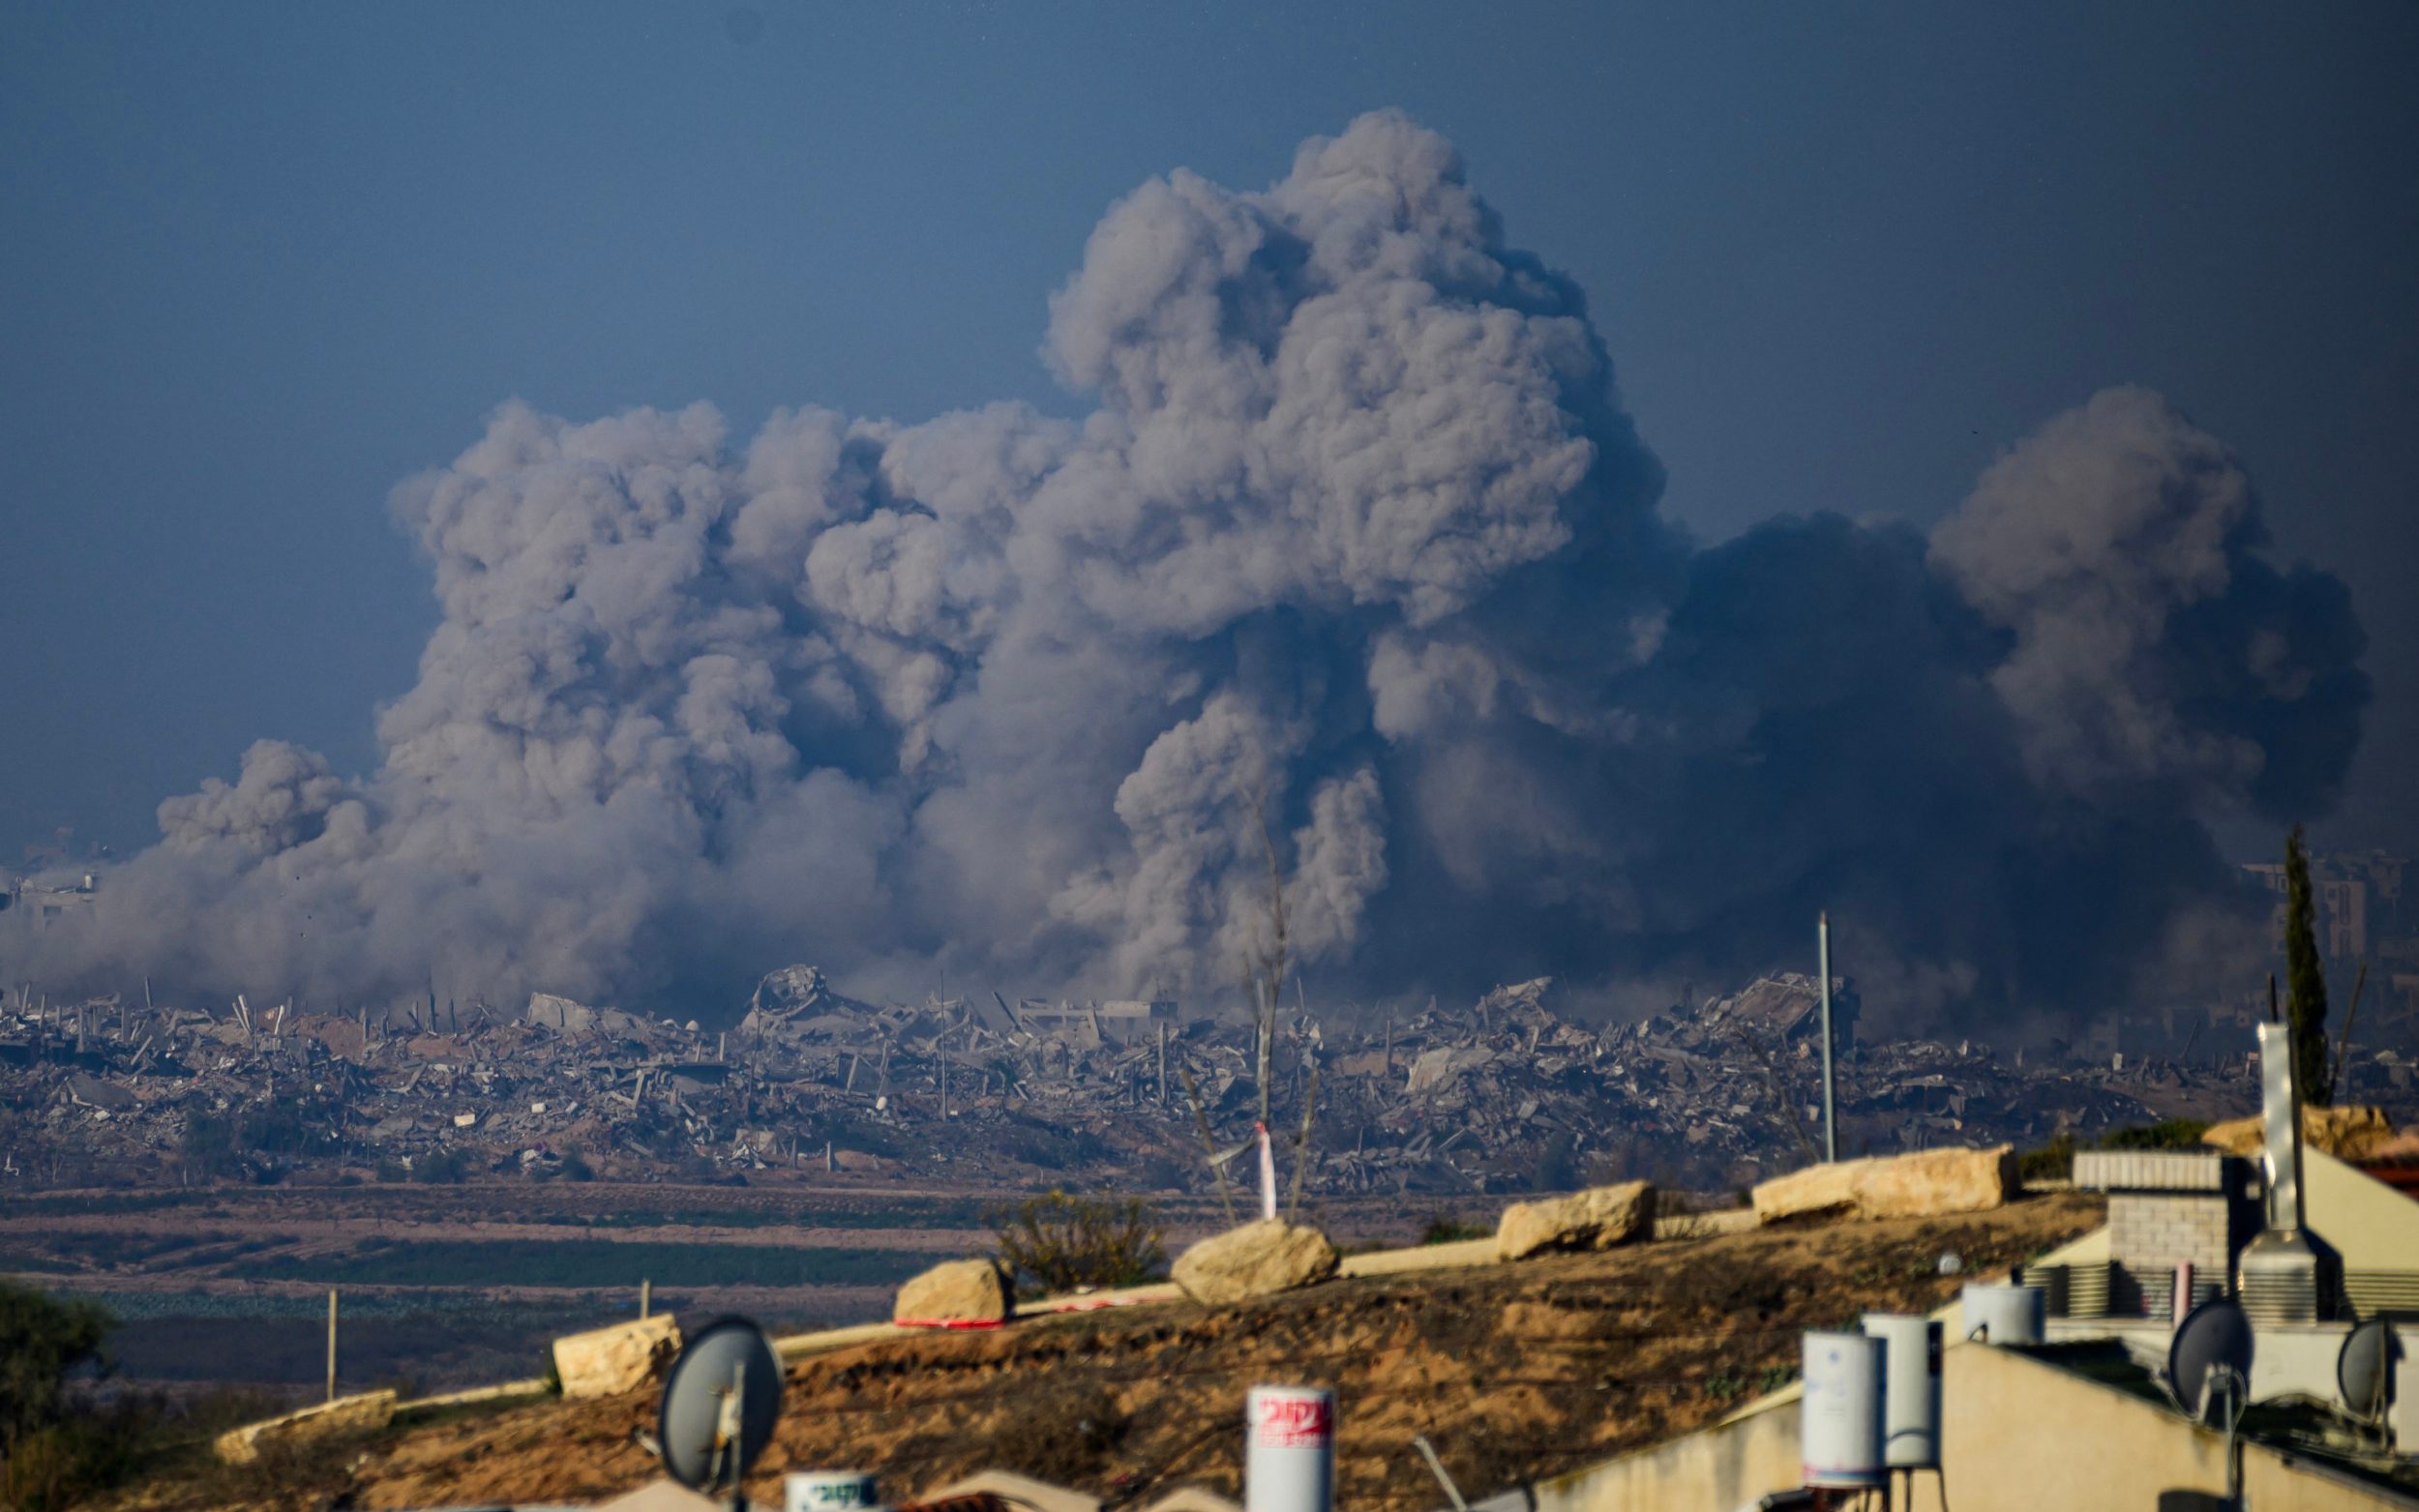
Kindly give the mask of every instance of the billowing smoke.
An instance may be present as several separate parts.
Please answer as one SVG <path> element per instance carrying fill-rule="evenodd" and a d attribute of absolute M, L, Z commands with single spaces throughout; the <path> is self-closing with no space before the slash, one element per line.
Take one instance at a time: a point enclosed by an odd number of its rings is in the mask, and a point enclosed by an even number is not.
<path fill-rule="evenodd" d="M 27 972 L 374 1001 L 426 988 L 510 1002 L 531 988 L 722 1014 L 761 969 L 813 960 L 860 991 L 920 991 L 938 977 L 1036 991 L 1228 993 L 1265 934 L 1270 857 L 1286 877 L 1294 951 L 1321 999 L 1558 973 L 1607 991 L 1801 964 L 1814 909 L 1830 906 L 1875 1008 L 2018 1010 L 2185 995 L 2258 932 L 2205 826 L 2225 813 L 2300 816 L 2327 801 L 2358 739 L 2362 635 L 2335 578 L 2270 563 L 2250 482 L 2225 447 L 2144 390 L 2107 390 L 2009 451 L 1934 533 L 1795 514 L 1701 551 L 1657 515 L 1660 469 L 1631 431 L 1579 289 L 1505 242 L 1447 141 L 1389 112 L 1303 146 L 1288 178 L 1239 193 L 1180 170 L 1114 206 L 1051 307 L 1046 360 L 1093 408 L 1076 423 L 1004 403 L 911 426 L 801 409 L 736 440 L 708 406 L 573 423 L 507 403 L 459 460 L 396 490 L 395 511 L 432 561 L 442 614 L 412 690 L 380 714 L 381 766 L 357 780 L 283 742 L 254 745 L 236 777 L 162 805 L 163 843 L 109 875 L 103 907 L 6 940 Z"/>

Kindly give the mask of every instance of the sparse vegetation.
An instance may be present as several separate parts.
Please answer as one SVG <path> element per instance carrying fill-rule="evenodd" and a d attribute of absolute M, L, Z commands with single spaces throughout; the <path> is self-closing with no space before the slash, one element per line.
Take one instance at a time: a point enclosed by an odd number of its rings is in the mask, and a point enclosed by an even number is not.
<path fill-rule="evenodd" d="M 12 1454 L 27 1437 L 59 1422 L 63 1415 L 66 1379 L 75 1369 L 99 1362 L 111 1319 L 106 1312 L 91 1304 L 54 1299 L 30 1288 L 0 1281 L 0 1454 Z"/>
<path fill-rule="evenodd" d="M 1001 1260 L 1022 1281 L 1029 1277 L 1045 1291 L 1131 1285 L 1161 1275 L 1166 1263 L 1163 1228 L 1155 1207 L 1140 1199 L 1078 1198 L 1056 1189 L 989 1215 Z"/>
<path fill-rule="evenodd" d="M 1460 1242 L 1487 1237 L 1495 1231 L 1490 1225 L 1467 1221 L 1452 1213 L 1441 1212 L 1432 1216 L 1421 1231 L 1419 1242 L 1423 1245 L 1435 1245 Z"/>
<path fill-rule="evenodd" d="M 25 1287 L 0 1281 L 0 1506 L 31 1512 L 49 1512 L 71 1504 L 77 1491 L 97 1479 L 96 1460 L 110 1440 L 73 1419 L 67 1401 L 67 1379 L 74 1371 L 99 1363 L 111 1319 L 105 1312 L 89 1304 L 57 1300 Z"/>
<path fill-rule="evenodd" d="M 2075 1154 L 2080 1149 L 2126 1150 L 2189 1150 L 2197 1148 L 2209 1125 L 2206 1121 L 2184 1118 L 2171 1118 L 2145 1125 L 2131 1125 L 2108 1130 L 2089 1143 L 2078 1143 L 2071 1130 L 2062 1130 L 2049 1143 L 2018 1154 L 2019 1176 L 2027 1182 L 2071 1180 Z"/>
<path fill-rule="evenodd" d="M 468 1160 L 460 1150 L 438 1149 L 422 1156 L 415 1162 L 411 1171 L 412 1180 L 426 1184 L 461 1184 L 468 1171 Z"/>
<path fill-rule="evenodd" d="M 2130 1126 L 2109 1131 L 2099 1141 L 2099 1148 L 2110 1150 L 2191 1150 L 2199 1146 L 2202 1137 L 2210 1126 L 2207 1121 L 2185 1118 L 2170 1118 L 2147 1125 Z"/>
<path fill-rule="evenodd" d="M 2047 1144 L 2021 1152 L 2018 1157 L 2019 1177 L 2026 1183 L 2069 1180 L 2072 1176 L 2073 1159 L 2077 1146 L 2071 1131 L 2061 1130 Z"/>

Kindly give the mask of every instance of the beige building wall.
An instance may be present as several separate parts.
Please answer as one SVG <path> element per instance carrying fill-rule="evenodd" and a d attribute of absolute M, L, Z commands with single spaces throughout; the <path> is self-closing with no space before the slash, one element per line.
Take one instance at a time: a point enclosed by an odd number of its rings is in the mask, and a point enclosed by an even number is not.
<path fill-rule="evenodd" d="M 2050 1506 L 2153 1512 L 2195 1505 L 2193 1493 L 2213 1501 L 2227 1490 L 2225 1435 L 2191 1424 L 2165 1407 L 2013 1351 L 1967 1344 L 1944 1352 L 1943 1476 L 1919 1475 L 1908 1512 L 1945 1512 L 1940 1488 L 1956 1512 L 2004 1512 Z M 2259 1445 L 2241 1446 L 2244 1501 L 2263 1512 L 2346 1512 L 2414 1508 L 2419 1502 L 2351 1479 L 2331 1468 Z"/>
<path fill-rule="evenodd" d="M 1799 1404 L 1794 1395 L 1705 1431 L 1534 1486 L 1536 1512 L 1629 1512 L 1633 1509 L 1686 1508 L 1692 1512 L 1724 1512 L 1751 1505 L 1768 1492 L 1795 1487 L 1800 1481 Z"/>
<path fill-rule="evenodd" d="M 2039 1512 L 2042 1507 L 2115 1512 L 2213 1512 L 2227 1487 L 2224 1434 L 2192 1425 L 2166 1408 L 2013 1351 L 1968 1343 L 1944 1351 L 1943 1474 L 1917 1473 L 1912 1494 L 1894 1503 L 1915 1512 Z M 1537 1512 L 1730 1512 L 1800 1484 L 1798 1404 L 1793 1400 L 1765 1406 L 1702 1433 L 1536 1486 Z M 2241 1446 L 2245 1503 L 2263 1512 L 2411 1512 L 2419 1501 L 2348 1478 L 2329 1468 L 2259 1445 Z"/>
<path fill-rule="evenodd" d="M 2419 1203 L 2355 1168 L 2314 1148 L 2304 1147 L 2303 1186 L 2306 1222 L 2337 1250 L 2346 1269 L 2419 1269 Z"/>

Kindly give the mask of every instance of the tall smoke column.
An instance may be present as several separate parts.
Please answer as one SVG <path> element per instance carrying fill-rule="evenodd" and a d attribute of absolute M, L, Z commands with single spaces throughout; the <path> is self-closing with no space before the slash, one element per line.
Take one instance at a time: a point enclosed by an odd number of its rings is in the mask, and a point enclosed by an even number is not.
<path fill-rule="evenodd" d="M 2260 916 L 2214 853 L 2212 816 L 2304 815 L 2333 792 L 2359 734 L 2361 632 L 2336 578 L 2269 562 L 2257 501 L 2234 458 L 2151 393 L 2111 389 L 2011 450 L 1935 533 L 1794 514 L 1698 552 L 1656 514 L 1661 474 L 1623 413 L 1581 291 L 1506 240 L 1444 139 L 1389 111 L 1304 144 L 1285 179 L 1240 193 L 1179 169 L 1112 206 L 1051 307 L 1045 359 L 1093 407 L 1074 422 L 1001 403 L 909 425 L 800 408 L 736 439 L 707 405 L 572 423 L 507 402 L 461 458 L 396 489 L 394 513 L 429 558 L 440 614 L 412 689 L 379 713 L 380 766 L 360 778 L 277 740 L 161 810 L 163 842 L 107 875 L 102 905 L 43 932 L 0 916 L 0 955 L 19 976 L 371 1001 L 414 994 L 683 999 L 720 1019 L 762 967 L 812 959 L 869 993 L 956 971 L 1080 992 L 1233 992 L 1267 881 L 1247 806 L 1263 793 L 1284 869 L 1294 960 L 1367 993 L 1550 973 L 1599 986 L 1756 969 L 1794 958 L 1814 906 L 1841 911 L 1868 999 L 1882 1013 L 2092 1007 L 2148 983 L 2186 993 Z"/>

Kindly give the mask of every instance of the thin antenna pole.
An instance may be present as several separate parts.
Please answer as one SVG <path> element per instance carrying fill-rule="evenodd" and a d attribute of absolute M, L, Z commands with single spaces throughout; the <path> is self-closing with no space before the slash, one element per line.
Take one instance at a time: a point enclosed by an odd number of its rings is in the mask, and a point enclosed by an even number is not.
<path fill-rule="evenodd" d="M 1447 1494 L 1455 1512 L 1468 1512 L 1468 1504 L 1459 1489 L 1446 1470 L 1430 1442 L 1424 1435 L 1415 1435 L 1413 1441 L 1416 1448 L 1424 1459 L 1433 1475 Z"/>
<path fill-rule="evenodd" d="M 2349 1097 L 2349 1088 L 2344 1082 L 2348 1065 L 2347 1056 L 2352 1028 L 2368 969 L 2368 964 L 2365 961 L 2359 967 L 2354 987 L 2340 1033 L 2328 1082 L 2340 1097 Z"/>
<path fill-rule="evenodd" d="M 1820 982 L 1820 1016 L 1825 1163 L 1837 1161 L 1832 983 L 1829 944 L 1828 915 L 1826 910 L 1818 913 L 1818 970 Z"/>

